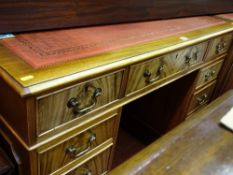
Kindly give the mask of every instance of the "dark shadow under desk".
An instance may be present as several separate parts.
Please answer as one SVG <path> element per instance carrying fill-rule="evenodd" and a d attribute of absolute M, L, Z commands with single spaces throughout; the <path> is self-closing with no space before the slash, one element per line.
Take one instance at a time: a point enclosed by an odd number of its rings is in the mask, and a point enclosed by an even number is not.
<path fill-rule="evenodd" d="M 184 122 L 176 128 L 156 141 L 146 148 L 113 170 L 110 174 L 152 174 L 160 175 L 161 174 L 171 175 L 178 174 L 203 174 L 220 175 L 222 174 L 227 175 L 233 173 L 233 133 L 219 124 L 220 119 L 233 107 L 233 91 L 231 90 L 226 93 L 201 110 L 193 114 Z"/>

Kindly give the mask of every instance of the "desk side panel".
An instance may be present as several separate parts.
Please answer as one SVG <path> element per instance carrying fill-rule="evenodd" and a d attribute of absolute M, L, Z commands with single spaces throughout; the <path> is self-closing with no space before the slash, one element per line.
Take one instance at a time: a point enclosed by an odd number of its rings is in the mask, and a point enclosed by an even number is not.
<path fill-rule="evenodd" d="M 2 122 L 9 127 L 13 128 L 14 130 L 13 132 L 17 134 L 23 140 L 27 143 L 29 143 L 29 137 L 28 135 L 29 131 L 27 117 L 27 107 L 26 100 L 22 99 L 4 80 L 0 79 L 0 112 L 3 117 L 1 117 Z"/>

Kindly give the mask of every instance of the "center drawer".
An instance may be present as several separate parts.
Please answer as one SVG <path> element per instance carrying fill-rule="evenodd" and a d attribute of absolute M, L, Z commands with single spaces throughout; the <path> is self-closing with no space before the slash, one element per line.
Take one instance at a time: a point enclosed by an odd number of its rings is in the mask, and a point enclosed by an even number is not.
<path fill-rule="evenodd" d="M 59 126 L 75 119 L 82 118 L 86 115 L 99 108 L 101 108 L 117 100 L 119 97 L 121 81 L 123 73 L 121 71 L 115 73 L 92 80 L 79 84 L 73 86 L 41 97 L 37 98 L 37 135 L 40 136 L 45 133 L 54 129 Z"/>
<path fill-rule="evenodd" d="M 78 161 L 84 157 L 89 157 L 90 152 L 96 151 L 108 143 L 113 144 L 117 130 L 116 124 L 118 120 L 117 115 L 113 115 L 109 120 L 104 121 L 96 126 L 91 127 L 82 131 L 78 135 L 71 138 L 59 144 L 54 145 L 48 148 L 39 148 L 42 150 L 38 150 L 38 158 L 40 175 L 46 175 L 54 173 L 56 171 L 60 171 L 60 169 L 64 169 L 63 167 L 73 164 Z"/>
<path fill-rule="evenodd" d="M 207 42 L 205 42 L 183 49 L 179 50 L 163 56 L 141 63 L 134 65 L 130 66 L 129 81 L 127 87 L 126 93 L 129 94 L 145 87 L 148 85 L 158 82 L 161 80 L 165 80 L 166 78 L 170 77 L 183 70 L 187 70 L 188 69 L 194 65 L 201 63 L 207 48 Z"/>

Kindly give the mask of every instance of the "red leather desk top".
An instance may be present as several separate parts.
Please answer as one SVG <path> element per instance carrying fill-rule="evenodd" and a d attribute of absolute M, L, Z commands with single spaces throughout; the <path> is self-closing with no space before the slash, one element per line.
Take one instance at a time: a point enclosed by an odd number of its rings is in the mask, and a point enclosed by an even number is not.
<path fill-rule="evenodd" d="M 200 17 L 196 17 L 165 20 L 144 22 L 136 23 L 102 26 L 83 28 L 70 29 L 51 31 L 20 34 L 13 38 L 4 39 L 2 43 L 34 68 L 41 68 L 65 62 L 65 61 L 83 58 L 107 52 L 111 55 L 111 51 L 117 49 L 156 40 L 170 36 L 188 32 L 212 26 L 224 23 L 223 20 L 205 16 Z"/>

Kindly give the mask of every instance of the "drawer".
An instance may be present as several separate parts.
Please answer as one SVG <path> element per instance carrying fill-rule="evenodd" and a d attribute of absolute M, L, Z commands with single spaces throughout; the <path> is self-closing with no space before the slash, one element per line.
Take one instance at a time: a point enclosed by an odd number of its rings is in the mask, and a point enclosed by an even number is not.
<path fill-rule="evenodd" d="M 79 166 L 70 172 L 65 175 L 102 175 L 107 173 L 109 169 L 108 165 L 110 154 L 110 149 L 108 149 L 98 155 L 87 162 L 80 166 Z"/>
<path fill-rule="evenodd" d="M 105 106 L 111 103 L 119 98 L 120 89 L 121 81 L 123 73 L 121 72 L 116 73 L 105 76 L 70 87 L 41 97 L 37 98 L 37 132 L 38 136 L 42 135 L 42 134 L 59 126 L 75 119 L 82 118 L 89 113 L 97 109 Z"/>
<path fill-rule="evenodd" d="M 170 77 L 176 73 L 180 72 L 180 71 L 188 69 L 194 65 L 201 63 L 205 53 L 207 47 L 207 43 L 205 42 L 183 49 L 179 50 L 157 58 L 152 59 L 152 60 L 137 64 L 130 67 L 129 79 L 126 92 L 128 94 L 143 88 L 150 84 L 152 84 L 161 80 L 165 80 L 166 78 Z"/>
<path fill-rule="evenodd" d="M 75 136 L 59 144 L 53 145 L 48 148 L 41 148 L 41 150 L 38 150 L 38 156 L 40 175 L 45 175 L 53 173 L 56 171 L 59 171 L 65 167 L 78 161 L 78 162 L 85 157 L 89 158 L 92 153 L 102 149 L 103 145 L 112 145 L 117 131 L 115 126 L 117 122 L 117 117 L 114 116 L 106 121 L 82 132 Z"/>
<path fill-rule="evenodd" d="M 229 48 L 232 40 L 232 33 L 226 35 L 224 35 L 216 38 L 212 40 L 211 40 L 206 59 L 207 61 L 211 59 L 217 58 L 220 55 L 228 51 Z"/>
<path fill-rule="evenodd" d="M 171 66 L 175 67 L 176 70 L 179 71 L 183 70 L 188 69 L 191 67 L 200 63 L 202 63 L 204 56 L 206 52 L 208 43 L 207 42 L 203 42 L 193 46 L 183 49 L 176 51 L 171 53 L 166 56 L 168 60 L 172 60 L 173 61 L 169 61 L 171 65 Z"/>
<path fill-rule="evenodd" d="M 215 81 L 211 83 L 206 86 L 193 94 L 189 107 L 188 111 L 188 115 L 190 114 L 199 108 L 207 103 L 211 97 L 215 87 L 216 81 Z"/>
<path fill-rule="evenodd" d="M 223 63 L 223 60 L 221 60 L 217 62 L 212 64 L 211 65 L 200 70 L 199 76 L 197 81 L 196 88 L 197 89 L 206 84 L 217 78 L 219 72 Z"/>

